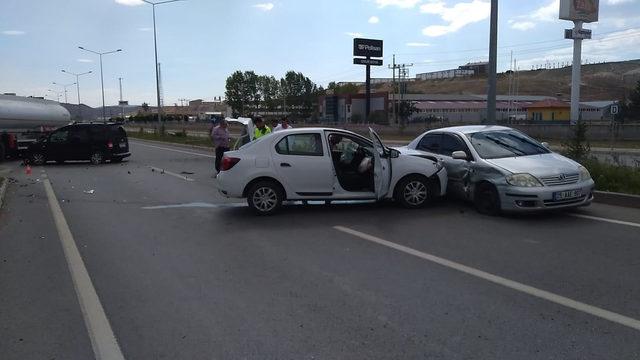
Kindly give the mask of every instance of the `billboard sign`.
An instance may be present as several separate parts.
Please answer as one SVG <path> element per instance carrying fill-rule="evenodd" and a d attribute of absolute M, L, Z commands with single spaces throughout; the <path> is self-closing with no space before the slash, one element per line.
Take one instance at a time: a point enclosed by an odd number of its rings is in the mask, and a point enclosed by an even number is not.
<path fill-rule="evenodd" d="M 582 40 L 587 39 L 591 39 L 592 37 L 592 30 L 588 29 L 565 29 L 565 39 L 580 39 Z"/>
<path fill-rule="evenodd" d="M 353 56 L 364 57 L 369 57 L 378 58 L 383 57 L 383 41 L 381 40 L 355 38 L 354 43 Z"/>
<path fill-rule="evenodd" d="M 376 59 L 358 58 L 354 58 L 353 61 L 354 64 L 359 65 L 381 66 L 383 65 L 383 60 L 381 59 Z"/>
<path fill-rule="evenodd" d="M 575 21 L 581 21 L 587 23 L 598 21 L 599 11 L 599 0 L 560 0 L 560 7 L 559 18 L 564 20 Z"/>

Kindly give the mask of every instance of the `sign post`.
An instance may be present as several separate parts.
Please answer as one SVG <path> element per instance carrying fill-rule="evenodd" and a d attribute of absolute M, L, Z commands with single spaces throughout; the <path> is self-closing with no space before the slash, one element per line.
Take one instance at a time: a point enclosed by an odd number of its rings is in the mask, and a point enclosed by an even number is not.
<path fill-rule="evenodd" d="M 584 23 L 598 22 L 599 0 L 560 0 L 559 18 L 565 20 L 573 21 L 574 25 L 573 29 L 565 30 L 565 38 L 574 40 L 572 72 L 571 93 L 571 124 L 576 124 L 580 119 L 579 103 L 580 99 L 581 69 L 581 62 L 582 40 L 591 38 L 591 30 L 582 28 Z"/>
<path fill-rule="evenodd" d="M 381 40 L 354 38 L 354 44 L 353 57 L 354 55 L 353 63 L 357 65 L 366 65 L 366 100 L 365 117 L 367 122 L 369 121 L 370 109 L 371 88 L 370 69 L 371 66 L 383 66 L 383 59 L 371 59 L 374 58 L 383 58 L 383 41 Z"/>

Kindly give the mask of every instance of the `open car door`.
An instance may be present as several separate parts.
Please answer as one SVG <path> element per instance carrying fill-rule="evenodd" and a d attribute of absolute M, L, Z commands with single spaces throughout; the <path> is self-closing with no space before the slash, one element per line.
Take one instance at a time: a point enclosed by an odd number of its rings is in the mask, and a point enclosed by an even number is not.
<path fill-rule="evenodd" d="M 379 137 L 373 129 L 369 128 L 371 138 L 374 148 L 374 182 L 376 198 L 381 201 L 387 194 L 389 190 L 391 178 L 391 163 L 386 149 Z"/>
<path fill-rule="evenodd" d="M 241 117 L 236 119 L 234 118 L 227 118 L 225 119 L 229 125 L 238 124 L 241 128 L 241 132 L 231 150 L 237 150 L 242 146 L 254 140 L 254 126 L 251 118 L 243 118 Z"/>

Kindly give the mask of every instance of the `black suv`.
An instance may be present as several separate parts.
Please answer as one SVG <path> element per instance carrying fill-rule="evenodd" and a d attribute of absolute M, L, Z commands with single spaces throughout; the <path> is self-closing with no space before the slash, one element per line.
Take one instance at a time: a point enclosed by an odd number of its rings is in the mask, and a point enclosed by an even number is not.
<path fill-rule="evenodd" d="M 41 165 L 48 161 L 54 161 L 61 163 L 67 160 L 88 160 L 97 165 L 106 161 L 119 162 L 130 156 L 128 140 L 126 132 L 121 125 L 111 123 L 103 124 L 78 123 L 62 127 L 52 132 L 29 146 L 26 157 L 33 165 Z"/>

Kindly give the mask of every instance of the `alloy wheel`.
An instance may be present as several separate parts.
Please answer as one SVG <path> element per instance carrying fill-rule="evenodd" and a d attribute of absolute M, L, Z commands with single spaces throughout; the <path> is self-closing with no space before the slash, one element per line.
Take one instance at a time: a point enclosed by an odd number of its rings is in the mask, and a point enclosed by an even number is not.
<path fill-rule="evenodd" d="M 420 181 L 415 180 L 408 183 L 405 187 L 403 193 L 404 198 L 407 203 L 413 206 L 417 206 L 420 205 L 426 201 L 428 196 L 428 190 L 424 183 Z"/>
<path fill-rule="evenodd" d="M 277 206 L 278 202 L 278 197 L 274 189 L 267 187 L 261 187 L 255 190 L 252 197 L 253 203 L 258 210 L 262 212 L 268 212 L 272 210 Z"/>

